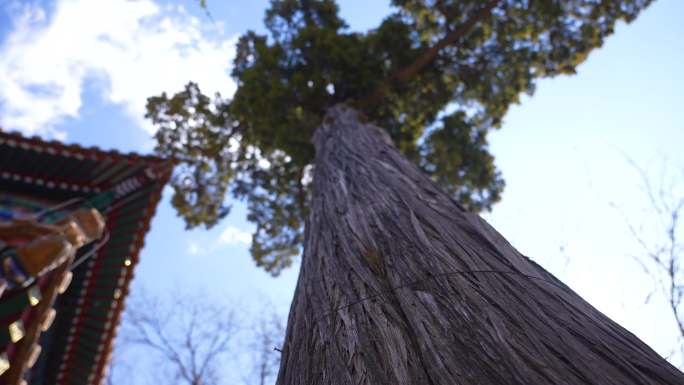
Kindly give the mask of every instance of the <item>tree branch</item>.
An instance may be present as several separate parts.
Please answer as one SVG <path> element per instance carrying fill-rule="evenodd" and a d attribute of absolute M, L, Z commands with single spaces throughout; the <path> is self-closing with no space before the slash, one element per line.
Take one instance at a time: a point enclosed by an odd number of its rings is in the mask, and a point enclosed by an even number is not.
<path fill-rule="evenodd" d="M 491 15 L 492 11 L 502 0 L 490 0 L 479 10 L 474 13 L 470 18 L 453 30 L 449 32 L 433 46 L 429 48 L 424 52 L 410 64 L 396 71 L 393 75 L 389 77 L 368 97 L 359 102 L 358 106 L 362 108 L 375 106 L 382 101 L 387 93 L 394 87 L 408 81 L 417 75 L 427 66 L 434 61 L 441 50 L 446 47 L 454 44 L 460 39 L 470 33 L 479 22 L 487 18 Z"/>
<path fill-rule="evenodd" d="M 679 195 L 673 178 L 671 183 L 665 183 L 669 174 L 666 167 L 662 168 L 659 180 L 654 184 L 651 177 L 647 171 L 626 155 L 624 155 L 628 163 L 637 171 L 641 181 L 641 186 L 651 210 L 657 225 L 661 226 L 664 233 L 662 240 L 649 241 L 641 226 L 637 229 L 628 219 L 627 226 L 633 238 L 641 247 L 644 253 L 634 257 L 645 272 L 654 282 L 656 290 L 660 289 L 666 299 L 680 335 L 680 341 L 684 341 L 684 314 L 682 314 L 682 308 L 684 296 L 684 287 L 681 282 L 683 271 L 684 254 L 682 254 L 681 227 L 680 219 L 684 213 L 684 195 Z M 684 354 L 684 343 L 680 348 Z"/>

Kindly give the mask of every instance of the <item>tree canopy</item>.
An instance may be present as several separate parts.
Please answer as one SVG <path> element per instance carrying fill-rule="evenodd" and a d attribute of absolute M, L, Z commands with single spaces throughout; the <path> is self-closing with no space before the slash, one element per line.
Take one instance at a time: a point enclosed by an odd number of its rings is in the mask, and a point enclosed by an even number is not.
<path fill-rule="evenodd" d="M 172 203 L 189 227 L 214 225 L 230 211 L 225 199 L 228 193 L 248 203 L 248 219 L 256 224 L 251 251 L 257 264 L 275 275 L 290 264 L 302 244 L 314 151 L 311 138 L 328 108 L 343 102 L 361 111 L 366 119 L 387 130 L 400 152 L 419 166 L 460 204 L 472 211 L 489 210 L 500 198 L 505 184 L 488 148 L 487 133 L 500 127 L 510 105 L 518 102 L 522 93 L 533 94 L 536 79 L 574 73 L 577 66 L 613 32 L 617 20 L 631 21 L 652 1 L 648 0 L 511 0 L 485 1 L 427 0 L 392 0 L 392 11 L 377 28 L 361 33 L 350 31 L 333 0 L 272 0 L 265 17 L 266 36 L 248 30 L 239 40 L 232 75 L 239 87 L 231 98 L 204 95 L 196 83 L 189 82 L 183 91 L 171 96 L 165 94 L 148 98 L 147 115 L 158 128 L 156 152 L 180 161 L 171 183 L 175 191 Z"/>

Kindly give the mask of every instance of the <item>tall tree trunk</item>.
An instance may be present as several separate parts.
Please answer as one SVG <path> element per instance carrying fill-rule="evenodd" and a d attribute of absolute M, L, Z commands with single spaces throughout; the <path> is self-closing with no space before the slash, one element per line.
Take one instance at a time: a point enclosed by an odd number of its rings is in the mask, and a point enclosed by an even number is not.
<path fill-rule="evenodd" d="M 465 211 L 414 165 L 401 156 L 382 129 L 362 122 L 354 111 L 341 105 L 331 108 L 314 138 L 316 153 L 313 191 L 301 270 L 290 314 L 277 385 L 341 384 L 469 384 L 622 384 L 684 384 L 684 375 L 630 333 L 603 315 L 561 282 L 518 252 L 480 217 Z"/>

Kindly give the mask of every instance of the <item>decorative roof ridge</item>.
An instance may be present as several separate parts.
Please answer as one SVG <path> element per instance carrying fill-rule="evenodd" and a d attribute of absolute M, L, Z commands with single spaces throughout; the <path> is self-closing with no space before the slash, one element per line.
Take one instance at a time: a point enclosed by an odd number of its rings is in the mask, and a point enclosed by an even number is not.
<path fill-rule="evenodd" d="M 122 314 L 125 308 L 125 302 L 130 291 L 130 285 L 135 275 L 135 270 L 140 260 L 140 254 L 145 244 L 145 236 L 149 231 L 151 227 L 151 221 L 157 212 L 158 204 L 162 197 L 163 189 L 171 175 L 172 170 L 168 170 L 161 178 L 161 182 L 158 188 L 152 193 L 151 198 L 146 209 L 146 214 L 142 222 L 142 226 L 138 230 L 143 236 L 137 238 L 133 245 L 130 255 L 131 264 L 126 265 L 124 280 L 121 289 L 120 297 L 111 317 L 112 323 L 105 342 L 106 349 L 103 355 L 99 356 L 98 365 L 95 369 L 95 384 L 102 384 L 106 368 L 111 358 L 113 342 L 118 333 L 118 329 L 121 323 Z"/>
<path fill-rule="evenodd" d="M 110 159 L 121 162 L 134 162 L 138 161 L 158 163 L 172 162 L 174 161 L 153 155 L 140 154 L 135 152 L 123 153 L 115 149 L 109 150 L 104 150 L 96 146 L 84 146 L 74 143 L 70 144 L 66 144 L 57 140 L 45 139 L 36 135 L 30 136 L 26 136 L 21 133 L 14 131 L 6 131 L 0 126 L 0 144 L 7 143 L 12 146 L 17 146 L 25 148 L 30 148 L 39 152 L 46 151 L 52 152 L 79 159 L 87 158 L 99 160 Z"/>

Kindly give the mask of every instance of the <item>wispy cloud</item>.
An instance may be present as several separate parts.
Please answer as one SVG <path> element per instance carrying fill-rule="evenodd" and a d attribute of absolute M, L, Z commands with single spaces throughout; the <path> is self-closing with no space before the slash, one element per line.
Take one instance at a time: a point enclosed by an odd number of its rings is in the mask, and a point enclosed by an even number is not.
<path fill-rule="evenodd" d="M 216 25 L 192 16 L 179 6 L 161 6 L 150 0 L 129 1 L 121 0 L 58 0 L 51 11 L 34 4 L 12 3 L 13 27 L 0 48 L 0 124 L 6 128 L 36 134 L 64 136 L 54 128 L 67 117 L 78 117 L 83 103 L 83 89 L 87 81 L 96 80 L 104 100 L 121 106 L 126 114 L 143 129 L 152 132 L 153 128 L 143 117 L 146 98 L 164 91 L 176 92 L 189 80 L 197 81 L 204 91 L 210 93 L 218 91 L 227 96 L 234 92 L 236 86 L 228 75 L 234 54 L 236 38 L 223 35 L 220 23 Z"/>
<path fill-rule="evenodd" d="M 189 243 L 187 249 L 187 253 L 191 255 L 197 255 L 213 253 L 227 246 L 247 246 L 251 244 L 252 236 L 249 232 L 236 227 L 228 225 L 221 233 L 218 238 L 208 242 L 203 242 L 194 240 Z"/>

